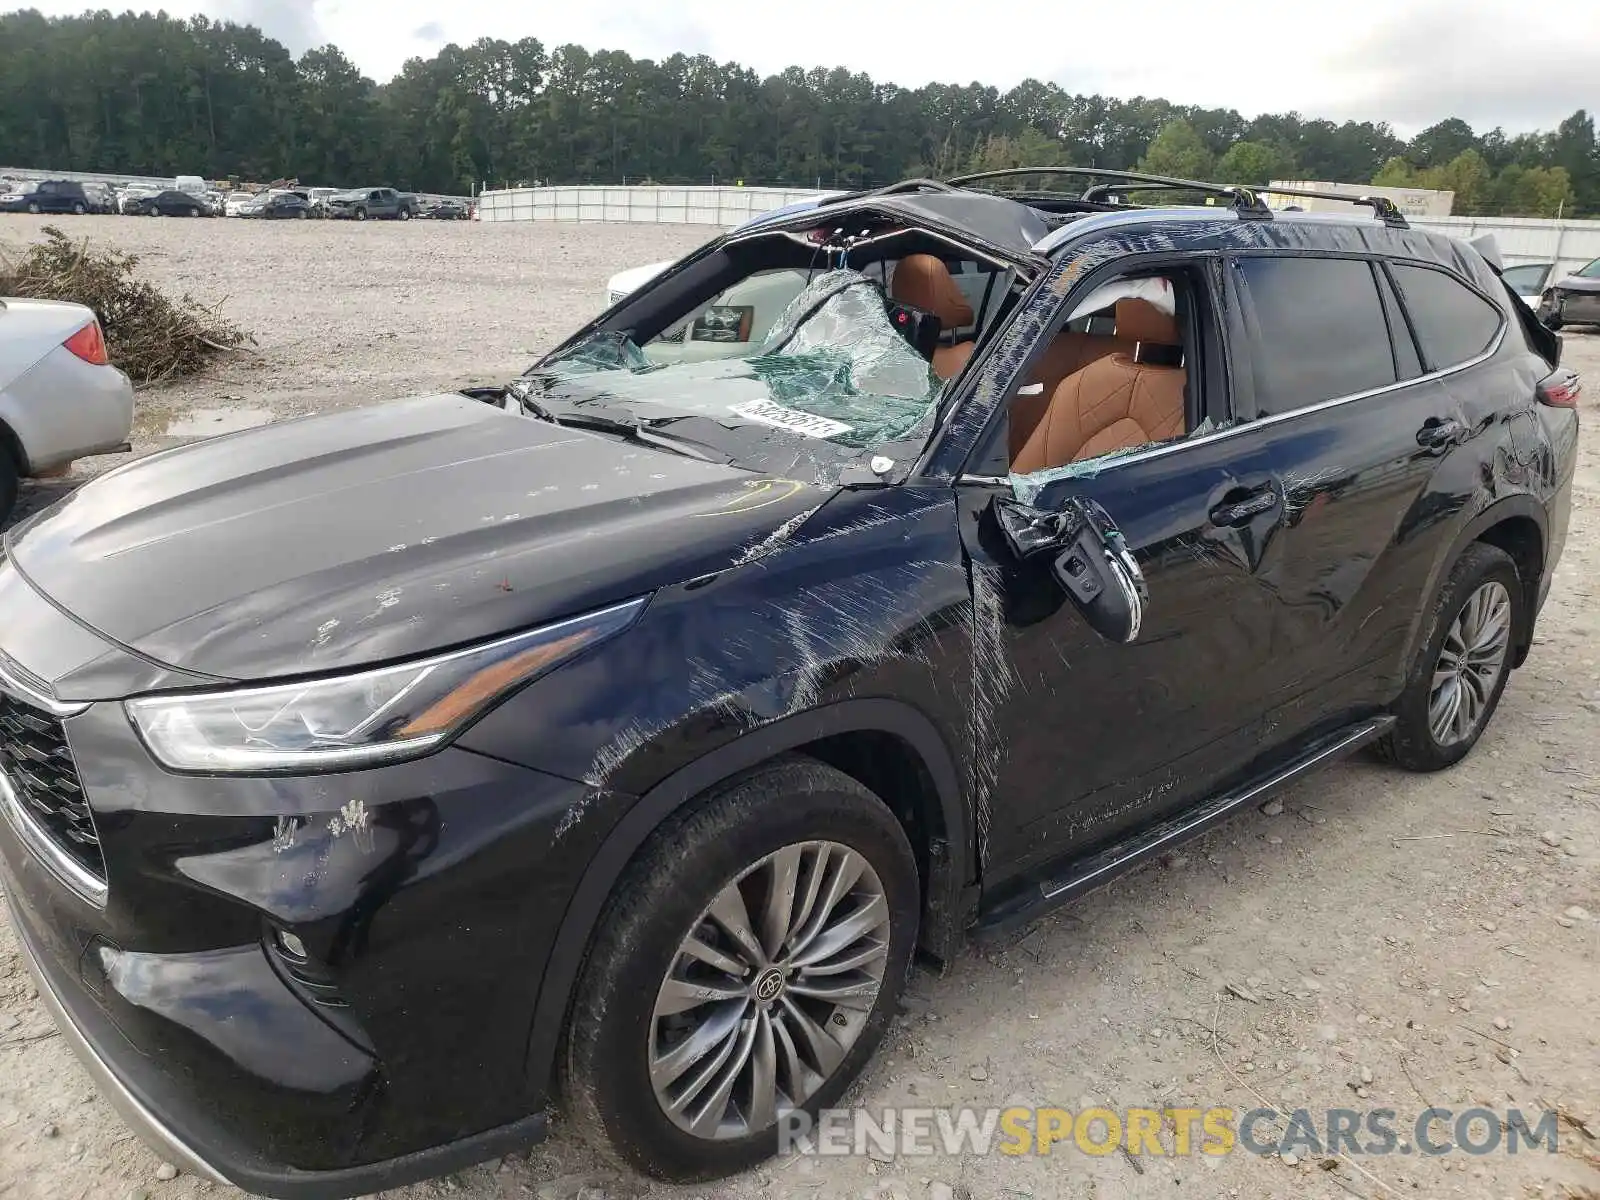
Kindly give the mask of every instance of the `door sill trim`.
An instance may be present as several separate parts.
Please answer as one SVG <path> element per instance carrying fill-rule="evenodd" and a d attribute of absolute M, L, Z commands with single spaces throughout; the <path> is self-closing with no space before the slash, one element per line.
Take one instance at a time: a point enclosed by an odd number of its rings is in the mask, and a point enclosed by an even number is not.
<path fill-rule="evenodd" d="M 1210 798 L 1161 823 L 1107 849 L 1075 861 L 979 920 L 977 936 L 983 940 L 1031 921 L 1051 909 L 1106 884 L 1146 860 L 1193 839 L 1251 803 L 1257 802 L 1324 766 L 1345 758 L 1379 738 L 1395 724 L 1395 716 L 1381 715 L 1358 721 L 1314 742 L 1288 762 L 1238 786 Z"/>

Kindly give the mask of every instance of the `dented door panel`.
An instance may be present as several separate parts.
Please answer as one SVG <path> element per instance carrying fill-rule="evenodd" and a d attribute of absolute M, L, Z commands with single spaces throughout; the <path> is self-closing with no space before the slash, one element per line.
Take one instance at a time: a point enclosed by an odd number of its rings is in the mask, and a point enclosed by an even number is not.
<path fill-rule="evenodd" d="M 1098 475 L 1051 483 L 1033 505 L 1046 510 L 1074 495 L 1095 501 L 1110 514 L 1139 564 L 1148 591 L 1140 634 L 1130 645 L 1111 642 L 1094 632 L 1051 574 L 1049 554 L 1018 562 L 989 508 L 1010 489 L 969 483 L 960 488 L 963 536 L 976 582 L 994 591 L 1014 680 L 993 719 L 1009 736 L 994 766 L 995 822 L 990 860 L 1021 871 L 1043 859 L 1112 840 L 1143 818 L 1192 802 L 1250 753 L 1265 692 L 1275 599 L 1253 574 L 1250 553 L 1237 550 L 1241 529 L 1220 530 L 1210 519 L 1218 497 L 1240 487 L 1223 439 L 1172 446 L 1168 452 L 1110 462 Z"/>

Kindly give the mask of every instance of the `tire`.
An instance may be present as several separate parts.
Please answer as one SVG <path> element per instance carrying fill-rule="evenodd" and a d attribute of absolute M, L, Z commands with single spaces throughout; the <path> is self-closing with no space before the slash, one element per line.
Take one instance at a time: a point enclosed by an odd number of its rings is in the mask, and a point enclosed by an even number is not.
<path fill-rule="evenodd" d="M 4 447 L 0 445 L 0 523 L 8 519 L 16 504 L 19 490 L 19 475 L 16 463 Z"/>
<path fill-rule="evenodd" d="M 1494 715 L 1510 673 L 1517 638 L 1524 625 L 1525 591 L 1513 559 L 1499 548 L 1478 542 L 1467 547 L 1452 569 L 1436 601 L 1428 633 L 1394 710 L 1398 723 L 1378 745 L 1379 755 L 1410 771 L 1427 772 L 1443 770 L 1461 761 L 1472 749 Z M 1462 658 L 1481 665 L 1451 673 L 1455 663 Z M 1458 656 L 1456 648 L 1466 643 L 1467 653 Z M 1472 601 L 1483 607 L 1469 611 Z M 1452 707 L 1450 695 L 1458 697 Z"/>
<path fill-rule="evenodd" d="M 367 220 L 367 209 L 358 207 L 355 211 L 355 219 L 358 221 L 363 221 Z"/>
<path fill-rule="evenodd" d="M 200 211 L 198 208 L 191 206 L 187 211 L 187 215 L 192 218 L 198 218 L 200 215 Z"/>
<path fill-rule="evenodd" d="M 37 202 L 30 202 L 27 206 L 27 211 L 32 215 L 40 215 L 41 210 Z"/>
<path fill-rule="evenodd" d="M 85 215 L 86 209 L 84 205 L 80 203 L 74 203 L 72 210 L 72 214 L 79 216 Z"/>
<path fill-rule="evenodd" d="M 299 219 L 303 220 L 309 218 L 309 213 L 305 210 L 299 210 L 296 215 L 298 220 Z"/>
<path fill-rule="evenodd" d="M 799 1092 L 808 1113 L 836 1104 L 869 1062 L 887 1029 L 904 983 L 920 913 L 918 876 L 910 846 L 897 820 L 875 796 L 843 773 L 806 758 L 772 762 L 708 793 L 658 831 L 616 886 L 582 968 L 560 1058 L 562 1092 L 572 1124 L 595 1149 L 657 1179 L 682 1183 L 714 1179 L 752 1166 L 779 1151 L 778 1123 L 753 1107 L 757 1063 L 772 1068 L 770 1097 Z M 826 933 L 850 939 L 828 950 L 823 961 L 836 970 L 807 975 L 817 961 L 790 971 L 747 964 L 739 977 L 684 955 L 686 942 L 698 937 L 728 964 L 765 962 L 765 949 L 744 953 L 712 915 L 713 903 L 724 913 L 729 895 L 741 897 L 734 910 L 755 912 L 748 927 L 764 944 L 779 943 L 778 964 L 788 960 L 798 935 L 800 958 Z M 709 1097 L 700 1133 L 689 1128 L 709 1090 L 695 1090 L 696 1066 L 730 1045 L 736 1062 L 731 1097 Z M 786 867 L 796 887 L 788 915 L 799 929 L 768 938 L 763 901 Z M 804 903 L 812 878 L 829 894 L 834 869 L 866 864 L 840 903 L 824 909 Z M 686 1003 L 673 1015 L 655 1015 L 676 976 L 728 994 Z M 706 1049 L 654 1083 L 650 1069 L 685 1047 L 692 1034 L 718 1031 Z M 810 993 L 820 980 L 865 992 L 848 1011 Z M 689 1097 L 680 1117 L 668 1115 L 674 1089 Z M 854 932 L 834 922 L 875 918 L 881 923 Z M 858 970 L 836 969 L 859 953 L 874 956 Z M 729 1085 L 725 1067 L 717 1068 L 703 1088 Z"/>
<path fill-rule="evenodd" d="M 152 206 L 146 210 L 146 215 L 153 217 L 158 217 L 162 215 L 158 207 Z"/>
<path fill-rule="evenodd" d="M 401 208 L 398 213 L 398 219 L 402 221 L 409 221 L 412 215 L 409 209 L 405 208 Z"/>

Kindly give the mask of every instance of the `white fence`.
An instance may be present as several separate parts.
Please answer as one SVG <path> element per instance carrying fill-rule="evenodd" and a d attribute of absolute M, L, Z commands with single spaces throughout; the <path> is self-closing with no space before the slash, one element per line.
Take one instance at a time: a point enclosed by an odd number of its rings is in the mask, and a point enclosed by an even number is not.
<path fill-rule="evenodd" d="M 732 227 L 770 210 L 830 193 L 807 189 L 718 186 L 559 186 L 482 192 L 479 198 L 479 216 L 482 221 L 559 221 L 697 224 Z M 1449 216 L 1409 218 L 1414 225 L 1469 239 L 1485 233 L 1494 233 L 1507 266 L 1534 261 L 1558 261 L 1561 271 L 1570 271 L 1600 257 L 1600 221 L 1555 220 Z"/>
<path fill-rule="evenodd" d="M 1411 224 L 1466 239 L 1493 233 L 1506 266 L 1521 263 L 1555 261 L 1558 265 L 1557 274 L 1569 273 L 1600 257 L 1600 221 L 1450 216 L 1442 217 L 1408 218 Z"/>
<path fill-rule="evenodd" d="M 558 186 L 482 192 L 477 200 L 480 221 L 556 221 L 665 223 L 735 226 L 768 211 L 819 196 L 815 189 L 715 186 Z"/>

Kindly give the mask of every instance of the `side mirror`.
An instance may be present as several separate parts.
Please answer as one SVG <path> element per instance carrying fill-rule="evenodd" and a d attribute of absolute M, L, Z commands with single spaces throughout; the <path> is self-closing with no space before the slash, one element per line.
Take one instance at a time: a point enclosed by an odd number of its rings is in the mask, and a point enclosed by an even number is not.
<path fill-rule="evenodd" d="M 1076 497 L 1069 498 L 1061 511 L 1041 511 L 1002 497 L 995 499 L 996 516 L 1013 553 L 1024 561 L 1048 554 L 1052 555 L 1051 573 L 1094 631 L 1110 641 L 1124 645 L 1138 639 L 1148 592 L 1143 575 L 1119 530 L 1099 504 Z"/>

